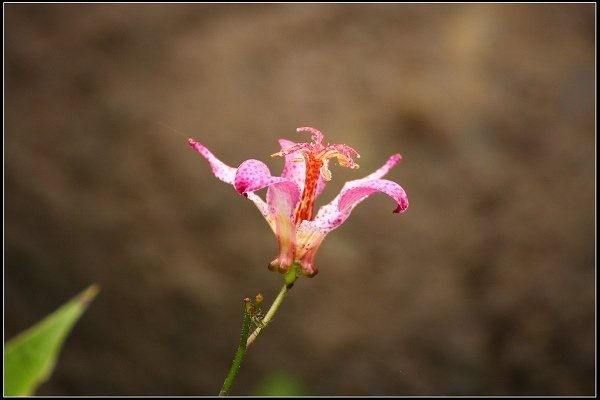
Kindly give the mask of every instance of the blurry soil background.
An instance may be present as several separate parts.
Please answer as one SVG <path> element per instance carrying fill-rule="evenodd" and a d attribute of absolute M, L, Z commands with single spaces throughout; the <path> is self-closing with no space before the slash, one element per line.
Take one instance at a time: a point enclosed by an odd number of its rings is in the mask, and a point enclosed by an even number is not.
<path fill-rule="evenodd" d="M 333 179 L 318 204 L 333 198 L 345 180 L 364 177 L 397 151 L 405 158 L 388 176 L 406 189 L 411 205 L 405 214 L 392 215 L 393 201 L 379 194 L 361 204 L 343 226 L 330 234 L 317 254 L 318 277 L 299 280 L 276 318 L 250 350 L 231 394 L 250 395 L 274 373 L 292 375 L 310 395 L 594 395 L 595 385 L 595 131 L 594 114 L 595 4 L 531 5 L 282 4 L 278 5 L 170 4 L 5 4 L 5 199 L 4 332 L 6 340 L 37 321 L 94 281 L 102 285 L 102 292 L 68 338 L 52 379 L 37 392 L 43 395 L 217 395 L 239 339 L 243 298 L 262 292 L 269 304 L 280 288 L 282 277 L 265 266 L 277 253 L 277 242 L 255 206 L 212 175 L 206 162 L 185 143 L 188 137 L 196 138 L 232 167 L 251 157 L 267 162 L 275 174 L 283 162 L 268 156 L 279 149 L 276 139 L 306 140 L 294 128 L 308 125 L 322 129 L 328 142 L 349 144 L 361 152 L 360 170 L 344 170 L 333 163 Z"/>

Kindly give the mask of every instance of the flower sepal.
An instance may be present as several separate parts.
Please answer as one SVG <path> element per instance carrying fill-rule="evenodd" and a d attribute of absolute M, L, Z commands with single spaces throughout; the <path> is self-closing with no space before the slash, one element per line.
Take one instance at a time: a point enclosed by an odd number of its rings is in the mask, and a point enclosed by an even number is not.
<path fill-rule="evenodd" d="M 291 265 L 291 266 L 288 271 L 284 274 L 284 281 L 288 289 L 291 288 L 298 277 L 302 275 L 301 274 L 299 267 L 301 266 L 296 262 Z"/>

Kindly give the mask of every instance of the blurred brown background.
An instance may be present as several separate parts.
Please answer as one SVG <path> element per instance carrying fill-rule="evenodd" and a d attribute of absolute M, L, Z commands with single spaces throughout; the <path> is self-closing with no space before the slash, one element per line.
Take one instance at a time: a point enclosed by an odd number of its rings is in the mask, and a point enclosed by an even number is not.
<path fill-rule="evenodd" d="M 311 395 L 590 395 L 595 391 L 595 132 L 594 115 L 595 5 L 332 5 L 114 5 L 6 4 L 5 9 L 5 340 L 43 317 L 92 282 L 101 283 L 103 291 L 69 337 L 52 380 L 37 393 L 48 395 L 217 395 L 238 340 L 242 298 L 262 292 L 270 302 L 280 288 L 281 277 L 265 268 L 278 249 L 273 235 L 253 204 L 213 177 L 205 161 L 185 144 L 188 136 L 199 140 L 231 166 L 251 157 L 266 161 L 274 172 L 281 170 L 282 159 L 270 159 L 280 137 L 301 140 L 294 128 L 310 124 L 324 131 L 328 142 L 350 144 L 361 152 L 361 169 L 350 171 L 333 166 L 333 180 L 319 203 L 329 201 L 347 180 L 362 177 L 381 165 L 392 153 L 401 152 L 405 160 L 387 176 L 405 187 L 411 204 L 406 214 L 392 215 L 394 203 L 380 194 L 361 204 L 343 226 L 329 235 L 317 256 L 319 276 L 299 281 L 273 323 L 250 350 L 231 394 L 252 395 L 261 381 L 277 370 L 295 375 Z"/>

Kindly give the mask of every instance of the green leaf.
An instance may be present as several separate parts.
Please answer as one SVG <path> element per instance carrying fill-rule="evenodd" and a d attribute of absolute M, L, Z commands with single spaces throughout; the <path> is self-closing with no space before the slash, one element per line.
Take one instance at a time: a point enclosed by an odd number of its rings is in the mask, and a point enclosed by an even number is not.
<path fill-rule="evenodd" d="M 32 395 L 39 385 L 47 380 L 51 375 L 62 345 L 68 334 L 73 326 L 99 291 L 98 285 L 94 284 L 54 312 L 32 327 L 18 335 L 5 344 L 4 357 L 4 396 L 27 396 Z"/>

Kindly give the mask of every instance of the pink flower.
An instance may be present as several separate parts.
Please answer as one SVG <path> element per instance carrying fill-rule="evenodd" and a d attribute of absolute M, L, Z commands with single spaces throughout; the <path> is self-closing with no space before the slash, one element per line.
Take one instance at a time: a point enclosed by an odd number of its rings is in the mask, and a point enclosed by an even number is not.
<path fill-rule="evenodd" d="M 285 165 L 281 176 L 272 176 L 267 166 L 260 161 L 252 159 L 244 161 L 237 169 L 228 166 L 219 160 L 205 147 L 190 138 L 188 144 L 201 154 L 209 163 L 215 176 L 222 181 L 232 185 L 238 192 L 254 202 L 274 232 L 279 244 L 279 254 L 269 265 L 269 269 L 283 273 L 287 273 L 292 265 L 296 264 L 305 276 L 313 277 L 318 272 L 314 262 L 315 254 L 327 234 L 339 226 L 347 219 L 354 207 L 375 192 L 383 192 L 395 200 L 398 206 L 392 212 L 400 213 L 406 210 L 409 203 L 405 192 L 401 186 L 394 182 L 381 178 L 396 164 L 401 160 L 400 154 L 392 155 L 382 167 L 364 178 L 346 182 L 341 191 L 330 203 L 324 206 L 314 216 L 314 204 L 316 197 L 320 194 L 331 177 L 329 166 L 330 159 L 336 158 L 339 165 L 354 169 L 359 167 L 352 158 L 360 158 L 359 154 L 349 146 L 337 144 L 322 145 L 323 134 L 314 128 L 302 127 L 296 131 L 312 133 L 312 143 L 298 143 L 280 139 L 281 150 L 273 155 L 285 157 Z M 266 202 L 253 192 L 267 187 Z"/>

